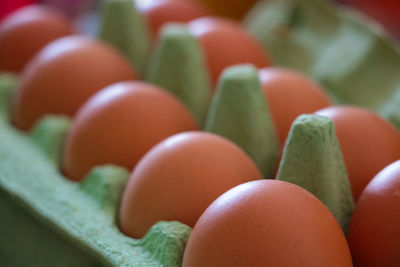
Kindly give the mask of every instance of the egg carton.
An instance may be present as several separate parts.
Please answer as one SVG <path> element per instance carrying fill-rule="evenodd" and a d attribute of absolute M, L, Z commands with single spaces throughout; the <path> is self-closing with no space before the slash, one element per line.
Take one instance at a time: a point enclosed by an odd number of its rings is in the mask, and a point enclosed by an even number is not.
<path fill-rule="evenodd" d="M 9 116 L 11 94 L 19 79 L 11 75 L 2 75 L 0 79 L 0 173 L 0 260 L 1 266 L 180 266 L 184 249 L 192 228 L 178 222 L 157 222 L 142 239 L 133 239 L 122 234 L 118 228 L 117 213 L 122 192 L 130 173 L 122 167 L 109 165 L 96 167 L 81 183 L 71 182 L 60 173 L 59 167 L 63 141 L 70 125 L 70 118 L 55 116 L 46 116 L 27 134 L 11 126 Z M 400 127 L 400 75 L 395 73 L 400 67 L 399 50 L 382 36 L 382 32 L 374 26 L 365 27 L 366 20 L 346 11 L 338 12 L 322 0 L 269 0 L 258 4 L 245 20 L 245 24 L 266 47 L 277 65 L 298 69 L 319 80 L 338 103 L 361 105 L 379 113 Z M 214 97 L 210 96 L 211 88 L 199 46 L 183 25 L 172 24 L 163 28 L 157 47 L 150 54 L 150 43 L 145 23 L 129 0 L 111 0 L 104 3 L 100 38 L 119 48 L 137 67 L 146 80 L 164 87 L 187 105 L 204 130 L 225 136 L 239 145 L 253 158 L 265 177 L 273 177 L 280 152 L 267 105 L 263 99 L 260 85 L 255 68 L 247 65 L 230 67 L 223 74 Z M 354 206 L 346 171 L 332 122 L 326 118 L 313 115 L 302 115 L 293 124 L 275 178 L 291 177 L 289 181 L 305 188 L 318 197 L 332 212 L 345 232 Z"/>

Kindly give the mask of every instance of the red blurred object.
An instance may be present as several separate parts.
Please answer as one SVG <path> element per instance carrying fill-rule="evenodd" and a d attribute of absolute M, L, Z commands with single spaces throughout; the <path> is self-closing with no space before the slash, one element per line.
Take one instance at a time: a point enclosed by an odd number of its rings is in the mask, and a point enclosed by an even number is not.
<path fill-rule="evenodd" d="M 400 0 L 339 0 L 339 2 L 352 6 L 358 9 L 369 16 L 373 18 L 382 24 L 385 29 L 394 37 L 400 40 Z"/>
<path fill-rule="evenodd" d="M 8 15 L 19 8 L 30 4 L 36 3 L 36 1 L 34 0 L 1 0 L 0 5 L 0 21 L 1 21 Z"/>

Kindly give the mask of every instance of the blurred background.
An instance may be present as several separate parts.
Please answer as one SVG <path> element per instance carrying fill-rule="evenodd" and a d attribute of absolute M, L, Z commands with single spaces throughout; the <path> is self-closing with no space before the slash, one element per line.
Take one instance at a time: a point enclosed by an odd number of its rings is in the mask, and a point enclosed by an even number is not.
<path fill-rule="evenodd" d="M 22 6 L 28 5 L 34 3 L 41 3 L 52 6 L 60 10 L 69 16 L 76 19 L 77 23 L 87 31 L 93 30 L 96 19 L 96 11 L 102 0 L 0 0 L 0 20 L 4 18 L 6 15 Z M 363 13 L 379 22 L 394 39 L 400 40 L 400 0 L 329 0 L 338 4 L 353 7 L 357 9 Z M 229 17 L 239 21 L 258 0 L 175 0 L 178 1 L 197 1 L 206 6 L 209 10 L 211 14 Z M 155 2 L 161 0 L 142 0 L 140 1 Z"/>

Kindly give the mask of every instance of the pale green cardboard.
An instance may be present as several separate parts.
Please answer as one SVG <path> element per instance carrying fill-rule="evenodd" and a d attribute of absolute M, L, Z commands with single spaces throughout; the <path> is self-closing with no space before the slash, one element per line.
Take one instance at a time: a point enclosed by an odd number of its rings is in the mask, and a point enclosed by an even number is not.
<path fill-rule="evenodd" d="M 212 90 L 204 60 L 203 52 L 200 46 L 184 25 L 174 24 L 169 24 L 162 28 L 159 39 L 154 51 L 148 68 L 147 79 L 150 82 L 160 86 L 173 94 L 185 104 L 195 117 L 201 129 L 204 123 L 211 97 Z"/>
<path fill-rule="evenodd" d="M 337 10 L 332 1 L 316 0 L 268 0 L 259 2 L 247 16 L 245 23 L 250 32 L 262 43 L 277 65 L 297 69 L 320 81 L 338 104 L 348 104 L 361 106 L 379 113 L 396 125 L 400 130 L 400 49 L 394 42 L 389 40 L 382 30 L 370 20 L 353 11 L 347 10 Z"/>
<path fill-rule="evenodd" d="M 333 122 L 328 118 L 315 115 L 300 115 L 294 122 L 289 133 L 288 139 L 285 145 L 284 151 L 277 174 L 276 179 L 287 181 L 298 185 L 304 188 L 313 194 L 327 206 L 335 217 L 345 233 L 346 233 L 354 207 L 354 203 L 346 169 L 339 143 L 338 143 Z"/>
<path fill-rule="evenodd" d="M 265 178 L 271 178 L 272 180 L 279 154 L 279 148 L 277 140 L 276 133 L 261 87 L 257 71 L 252 65 L 238 65 L 226 69 L 221 76 L 217 86 L 217 90 L 213 98 L 206 121 L 205 130 L 226 137 L 241 147 L 254 161 Z"/>
<path fill-rule="evenodd" d="M 141 75 L 141 77 L 144 77 L 149 56 L 151 49 L 151 42 L 147 23 L 145 19 L 136 9 L 134 4 L 134 0 L 106 0 L 102 2 L 101 11 L 101 15 L 99 35 L 99 39 L 100 39 L 112 45 L 121 51 L 130 61 Z"/>
<path fill-rule="evenodd" d="M 68 120 L 62 117 L 49 117 L 41 121 L 30 136 L 14 128 L 9 122 L 8 110 L 12 87 L 3 85 L 0 78 L 0 97 L 6 97 L 0 100 L 0 211 L 0 266 L 77 266 L 180 266 L 183 253 L 191 228 L 178 222 L 160 222 L 153 226 L 147 235 L 141 240 L 132 239 L 121 233 L 118 227 L 117 216 L 120 198 L 129 174 L 124 168 L 113 166 L 103 166 L 94 169 L 82 183 L 75 183 L 62 176 L 57 165 L 61 151 L 62 140 L 68 127 Z"/>

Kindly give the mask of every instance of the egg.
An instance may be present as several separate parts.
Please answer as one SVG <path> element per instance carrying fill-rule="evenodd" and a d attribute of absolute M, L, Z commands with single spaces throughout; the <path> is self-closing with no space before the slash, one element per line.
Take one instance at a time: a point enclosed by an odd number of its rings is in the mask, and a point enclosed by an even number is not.
<path fill-rule="evenodd" d="M 273 119 L 280 145 L 283 146 L 287 137 L 292 124 L 297 117 L 302 114 L 312 113 L 321 109 L 332 105 L 332 102 L 330 98 L 324 91 L 324 89 L 310 78 L 294 70 L 282 68 L 264 68 L 259 70 L 259 75 L 264 95 Z"/>
<path fill-rule="evenodd" d="M 191 20 L 202 17 L 207 16 L 208 12 L 206 8 L 199 3 L 193 0 L 138 0 L 134 2 L 140 13 L 144 15 L 147 20 L 150 29 L 154 40 L 155 39 L 159 31 L 164 24 L 171 22 L 188 22 Z"/>
<path fill-rule="evenodd" d="M 42 48 L 47 44 L 56 39 L 64 36 L 72 34 L 74 30 L 71 21 L 61 13 L 56 10 L 46 6 L 38 5 L 30 5 L 19 9 L 5 18 L 0 25 L 0 71 L 20 72 L 31 58 Z"/>
<path fill-rule="evenodd" d="M 116 50 L 104 43 L 84 36 L 72 36 L 58 39 L 50 43 L 39 52 L 23 71 L 19 85 L 13 97 L 12 112 L 13 123 L 22 130 L 28 130 L 43 116 L 49 114 L 60 114 L 72 117 L 84 102 L 95 93 L 106 86 L 116 82 L 137 79 L 138 75 L 127 59 Z"/>
<path fill-rule="evenodd" d="M 95 166 L 106 164 L 115 164 L 131 170 L 144 154 L 153 146 L 167 137 L 180 132 L 193 130 L 197 129 L 196 122 L 187 108 L 173 96 L 161 88 L 152 85 L 147 83 L 130 81 L 113 84 L 100 91 L 87 101 L 81 108 L 74 119 L 66 140 L 63 154 L 62 165 L 64 174 L 72 180 L 79 181 Z"/>
<path fill-rule="evenodd" d="M 348 239 L 355 266 L 374 267 L 378 266 L 393 267 L 399 266 L 400 262 L 400 161 L 399 159 L 379 172 L 369 183 L 362 193 L 355 208 L 348 231 Z"/>
<path fill-rule="evenodd" d="M 194 131 L 178 134 L 170 137 L 151 149 L 141 160 L 134 169 L 123 194 L 120 211 L 120 226 L 123 232 L 129 236 L 136 238 L 143 237 L 149 228 L 158 221 L 178 221 L 193 227 L 197 220 L 205 209 L 220 195 L 236 185 L 252 180 L 263 178 L 255 164 L 243 150 L 229 140 L 214 134 L 203 132 Z"/>
<path fill-rule="evenodd" d="M 269 66 L 271 64 L 267 54 L 261 45 L 257 40 L 247 33 L 245 29 L 237 23 L 228 19 L 212 17 L 208 17 L 204 18 L 199 18 L 188 23 L 189 32 L 197 39 L 203 50 L 208 70 L 212 83 L 215 85 L 221 73 L 226 67 L 234 65 L 248 63 L 260 68 Z"/>
<path fill-rule="evenodd" d="M 249 11 L 249 9 L 257 3 L 257 0 L 245 0 L 247 1 L 239 0 L 217 0 L 219 1 L 211 0 L 195 0 L 201 3 L 204 3 L 211 11 L 215 15 L 217 15 L 227 17 L 238 20 L 241 20 Z"/>
<path fill-rule="evenodd" d="M 231 267 L 240 266 L 266 266 L 281 267 L 285 266 L 308 267 L 312 266 L 337 267 L 353 266 L 349 248 L 342 230 L 326 206 L 310 193 L 301 187 L 287 182 L 276 180 L 259 180 L 242 184 L 230 190 L 221 196 L 210 205 L 202 215 L 194 227 L 186 246 L 183 258 L 183 267 L 206 266 L 227 266 Z"/>
<path fill-rule="evenodd" d="M 318 115 L 325 116 L 331 119 L 335 125 L 336 133 L 343 155 L 347 170 L 354 200 L 356 201 L 365 187 L 374 176 L 383 168 L 392 162 L 400 158 L 400 134 L 396 128 L 388 122 L 373 112 L 360 107 L 346 106 L 333 106 L 315 112 Z"/>

